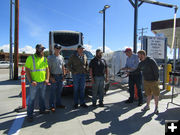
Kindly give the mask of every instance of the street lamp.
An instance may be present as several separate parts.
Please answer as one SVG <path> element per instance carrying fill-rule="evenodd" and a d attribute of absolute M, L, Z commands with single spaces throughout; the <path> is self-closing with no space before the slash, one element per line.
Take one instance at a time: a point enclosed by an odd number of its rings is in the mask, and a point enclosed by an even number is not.
<path fill-rule="evenodd" d="M 109 5 L 105 5 L 103 9 L 98 12 L 103 14 L 103 53 L 105 53 L 105 13 L 106 9 L 110 8 L 110 6 Z"/>

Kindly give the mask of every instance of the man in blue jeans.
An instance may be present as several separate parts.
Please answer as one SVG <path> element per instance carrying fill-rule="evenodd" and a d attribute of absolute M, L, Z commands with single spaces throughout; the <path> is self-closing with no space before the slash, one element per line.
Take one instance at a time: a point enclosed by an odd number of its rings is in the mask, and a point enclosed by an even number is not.
<path fill-rule="evenodd" d="M 34 55 L 30 56 L 26 59 L 26 63 L 25 63 L 27 79 L 29 80 L 30 84 L 30 93 L 28 102 L 27 113 L 27 120 L 32 123 L 33 119 L 34 103 L 37 92 L 39 92 L 39 98 L 40 114 L 46 114 L 50 112 L 45 108 L 45 99 L 46 85 L 48 85 L 49 81 L 49 71 L 47 59 L 44 57 L 43 52 L 45 48 L 42 44 L 37 44 L 36 47 L 36 52 Z"/>
<path fill-rule="evenodd" d="M 85 108 L 89 107 L 85 104 L 85 89 L 86 77 L 88 64 L 87 61 L 87 56 L 83 53 L 84 47 L 82 45 L 78 45 L 77 50 L 69 59 L 68 64 L 67 63 L 68 68 L 72 74 L 73 79 L 74 91 L 74 108 L 76 109 L 78 108 L 79 98 L 80 100 L 80 106 L 84 108 Z M 80 95 L 80 97 L 78 96 Z M 79 93 L 80 91 L 80 94 Z"/>
<path fill-rule="evenodd" d="M 63 106 L 61 102 L 61 97 L 63 82 L 65 74 L 64 62 L 64 58 L 60 55 L 61 47 L 59 44 L 55 44 L 54 47 L 54 54 L 48 57 L 48 64 L 50 72 L 50 81 L 51 85 L 50 88 L 50 92 L 49 105 L 52 112 L 55 112 L 55 108 L 65 108 L 64 104 Z"/>
<path fill-rule="evenodd" d="M 140 72 L 136 74 L 132 74 L 130 73 L 137 69 L 139 63 L 139 59 L 137 55 L 132 53 L 132 52 L 131 48 L 126 48 L 125 53 L 127 57 L 126 64 L 124 68 L 121 69 L 126 70 L 129 72 L 129 90 L 130 96 L 128 100 L 124 102 L 127 103 L 133 103 L 134 99 L 134 85 L 136 84 L 137 89 L 138 93 L 138 106 L 141 106 L 143 102 L 142 87 L 142 77 L 141 72 Z"/>
<path fill-rule="evenodd" d="M 97 49 L 96 52 L 96 57 L 93 59 L 91 61 L 89 65 L 90 70 L 90 74 L 92 83 L 92 99 L 93 107 L 96 107 L 97 97 L 98 95 L 99 99 L 99 106 L 102 107 L 104 106 L 103 102 L 104 96 L 104 81 L 108 82 L 108 73 L 106 61 L 103 59 L 102 58 L 102 51 L 99 49 Z"/>

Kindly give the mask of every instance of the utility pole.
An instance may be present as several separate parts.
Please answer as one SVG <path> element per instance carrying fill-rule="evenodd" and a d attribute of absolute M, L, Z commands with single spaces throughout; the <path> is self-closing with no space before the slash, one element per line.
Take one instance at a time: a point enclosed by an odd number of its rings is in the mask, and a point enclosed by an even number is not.
<path fill-rule="evenodd" d="M 136 53 L 137 51 L 137 33 L 138 19 L 138 7 L 140 7 L 143 2 L 140 2 L 139 4 L 139 0 L 134 0 L 134 2 L 131 0 L 129 0 L 129 1 L 134 8 L 134 37 L 133 52 Z"/>
<path fill-rule="evenodd" d="M 19 49 L 19 0 L 15 0 L 15 33 L 14 38 L 15 36 L 14 41 L 14 80 L 17 80 L 18 78 L 18 69 L 19 55 L 18 51 Z"/>
<path fill-rule="evenodd" d="M 12 40 L 12 13 L 13 15 L 12 8 L 14 7 L 12 7 L 14 3 L 12 2 L 14 1 L 10 0 L 10 42 L 9 40 L 10 44 L 10 46 L 9 55 L 10 53 L 9 58 L 10 62 L 9 75 L 9 79 L 13 79 L 13 60 L 12 47 L 12 43 L 13 45 Z"/>
<path fill-rule="evenodd" d="M 173 5 L 159 2 L 158 1 L 150 0 L 134 0 L 134 3 L 133 0 L 129 0 L 130 4 L 133 6 L 134 10 L 134 39 L 133 52 L 136 53 L 137 51 L 137 32 L 138 18 L 138 7 L 140 7 L 144 2 L 146 3 L 155 4 L 155 5 L 167 7 L 171 8 L 175 7 L 174 8 L 178 9 L 177 5 Z"/>
<path fill-rule="evenodd" d="M 137 30 L 142 31 L 140 32 L 141 36 L 141 39 L 140 37 L 141 41 L 141 51 L 143 49 L 143 45 L 142 40 L 143 42 L 143 37 L 144 33 L 148 32 L 144 30 L 147 30 L 149 28 L 142 28 Z"/>
<path fill-rule="evenodd" d="M 103 53 L 105 53 L 105 13 L 106 9 L 110 8 L 110 6 L 109 5 L 105 5 L 103 9 L 98 12 L 103 14 Z"/>

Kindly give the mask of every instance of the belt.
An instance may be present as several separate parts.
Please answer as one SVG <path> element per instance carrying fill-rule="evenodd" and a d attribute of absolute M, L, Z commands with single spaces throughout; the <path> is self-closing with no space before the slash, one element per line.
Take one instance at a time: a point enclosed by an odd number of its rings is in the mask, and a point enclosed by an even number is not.
<path fill-rule="evenodd" d="M 50 74 L 53 76 L 59 76 L 63 74 L 61 74 Z"/>

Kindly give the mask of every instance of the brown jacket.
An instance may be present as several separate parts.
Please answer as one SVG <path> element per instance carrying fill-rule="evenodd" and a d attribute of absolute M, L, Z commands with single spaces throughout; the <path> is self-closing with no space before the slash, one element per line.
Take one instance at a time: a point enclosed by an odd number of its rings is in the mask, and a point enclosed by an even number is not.
<path fill-rule="evenodd" d="M 70 57 L 68 62 L 67 65 L 68 69 L 73 73 L 71 74 L 86 74 L 88 70 L 87 56 L 84 54 L 83 56 L 83 60 L 81 60 L 78 56 L 77 52 L 75 53 Z"/>

